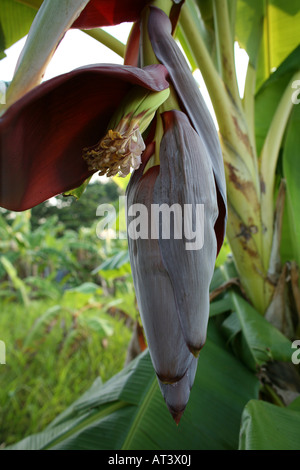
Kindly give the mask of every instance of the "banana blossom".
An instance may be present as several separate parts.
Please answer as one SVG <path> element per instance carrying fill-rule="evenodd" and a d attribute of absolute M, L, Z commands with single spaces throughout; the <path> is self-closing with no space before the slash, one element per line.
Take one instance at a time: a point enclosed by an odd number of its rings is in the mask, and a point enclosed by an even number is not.
<path fill-rule="evenodd" d="M 138 304 L 152 360 L 161 390 L 171 415 L 178 424 L 187 404 L 195 376 L 199 353 L 205 343 L 209 313 L 209 287 L 214 269 L 216 257 L 223 243 L 227 218 L 225 177 L 220 145 L 214 124 L 187 64 L 171 34 L 171 22 L 164 12 L 154 7 L 150 7 L 148 31 L 152 47 L 159 61 L 167 68 L 170 82 L 176 92 L 182 109 L 171 109 L 157 114 L 157 120 L 162 119 L 163 133 L 161 140 L 149 142 L 142 158 L 144 163 L 133 174 L 127 189 L 128 239 L 131 264 Z M 173 225 L 170 218 L 166 237 L 164 220 L 152 216 L 157 208 L 174 209 Z M 191 249 L 189 243 L 192 233 L 203 241 Z M 151 159 L 157 151 L 159 145 L 159 165 L 151 163 Z M 135 219 L 138 209 L 142 215 L 137 224 Z M 133 225 L 141 227 L 139 234 L 132 230 Z M 204 208 L 201 216 L 198 207 Z M 137 61 L 137 57 L 132 57 L 132 61 Z"/>

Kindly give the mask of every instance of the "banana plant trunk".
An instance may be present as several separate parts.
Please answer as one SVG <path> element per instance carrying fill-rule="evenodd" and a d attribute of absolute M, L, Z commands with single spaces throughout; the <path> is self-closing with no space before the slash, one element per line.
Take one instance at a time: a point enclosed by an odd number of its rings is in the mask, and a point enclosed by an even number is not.
<path fill-rule="evenodd" d="M 279 253 L 280 237 L 285 191 L 284 184 L 275 199 L 275 171 L 282 138 L 291 110 L 291 101 L 288 94 L 282 96 L 262 150 L 258 156 L 254 125 L 254 111 L 256 70 L 252 65 L 248 65 L 244 98 L 240 97 L 237 80 L 234 56 L 234 34 L 232 25 L 234 14 L 230 9 L 236 3 L 223 0 L 212 0 L 212 2 L 197 2 L 201 15 L 202 21 L 209 21 L 209 13 L 215 38 L 216 60 L 211 55 L 203 34 L 196 23 L 192 2 L 188 2 L 182 6 L 180 20 L 180 32 L 184 38 L 187 50 L 194 63 L 194 67 L 200 69 L 214 108 L 219 128 L 219 135 L 222 149 L 227 187 L 228 221 L 226 234 L 244 293 L 256 310 L 272 321 L 274 304 L 272 305 L 279 287 L 282 287 L 282 270 L 285 268 L 280 265 Z M 289 315 L 289 304 L 280 308 Z M 201 11 L 210 3 L 211 12 Z M 299 76 L 293 76 L 294 81 Z"/>

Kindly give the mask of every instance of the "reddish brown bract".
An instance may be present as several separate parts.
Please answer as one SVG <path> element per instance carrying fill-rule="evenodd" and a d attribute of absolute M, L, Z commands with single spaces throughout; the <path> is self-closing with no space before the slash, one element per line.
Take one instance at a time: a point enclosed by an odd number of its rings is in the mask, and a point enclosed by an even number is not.
<path fill-rule="evenodd" d="M 1 170 L 0 193 L 0 205 L 8 209 L 18 211 L 30 208 L 55 195 L 77 187 L 96 170 L 90 171 L 82 156 L 83 148 L 91 146 L 104 137 L 111 117 L 133 85 L 139 85 L 151 90 L 160 91 L 168 87 L 169 83 L 165 80 L 166 72 L 164 66 L 159 65 L 151 66 L 140 69 L 128 66 L 109 65 L 83 67 L 45 82 L 29 92 L 8 109 L 0 119 L 0 166 Z"/>

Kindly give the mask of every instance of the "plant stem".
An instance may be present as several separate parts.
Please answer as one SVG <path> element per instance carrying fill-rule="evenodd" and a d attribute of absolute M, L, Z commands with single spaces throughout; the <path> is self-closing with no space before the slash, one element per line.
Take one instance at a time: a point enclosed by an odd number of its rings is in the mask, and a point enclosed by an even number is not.
<path fill-rule="evenodd" d="M 151 5 L 156 7 L 162 10 L 168 17 L 170 14 L 170 12 L 173 5 L 173 0 L 153 0 L 151 4 Z"/>
<path fill-rule="evenodd" d="M 264 30 L 263 37 L 263 59 L 264 71 L 265 79 L 269 78 L 271 68 L 270 59 L 270 29 L 269 24 L 270 26 L 269 13 L 269 7 L 268 2 L 264 1 L 264 19 L 263 32 Z"/>
<path fill-rule="evenodd" d="M 244 179 L 251 179 L 256 189 L 258 195 L 260 191 L 260 188 L 258 175 L 257 160 L 255 152 L 255 146 L 249 138 L 249 132 L 247 123 L 241 103 L 240 96 L 237 103 L 233 100 L 216 69 L 202 37 L 197 28 L 189 10 L 185 4 L 181 10 L 180 23 L 196 62 L 202 74 L 208 90 L 214 109 L 219 126 L 220 133 L 224 141 L 228 143 L 238 157 L 238 159 L 244 163 L 243 167 Z"/>
<path fill-rule="evenodd" d="M 160 114 L 167 110 L 176 109 L 180 109 L 176 94 L 174 91 L 173 87 L 170 83 L 170 94 L 166 101 L 157 109 L 157 117 L 156 130 L 154 139 L 156 143 L 154 157 L 151 157 L 145 169 L 146 172 L 151 166 L 160 164 L 160 144 L 163 134 L 163 128 L 162 121 L 160 117 Z M 140 60 L 141 66 L 145 66 L 153 64 L 158 64 L 159 62 L 153 50 L 148 31 L 148 27 L 149 9 L 145 9 L 142 18 L 140 26 L 141 31 L 142 45 L 140 53 Z M 164 11 L 168 16 L 174 3 L 170 0 L 155 0 L 152 5 Z"/>
<path fill-rule="evenodd" d="M 269 260 L 270 250 L 272 243 L 274 204 L 274 194 L 275 172 L 282 140 L 286 127 L 293 105 L 291 98 L 291 86 L 294 81 L 300 79 L 300 72 L 295 73 L 287 87 L 278 105 L 267 134 L 261 153 L 259 162 L 261 178 L 264 186 L 264 191 L 261 196 L 261 211 L 264 216 L 264 224 L 267 229 L 265 232 L 265 240 L 264 244 L 265 248 L 264 253 L 266 263 Z"/>
<path fill-rule="evenodd" d="M 242 105 L 237 86 L 229 72 L 230 68 L 226 68 L 227 87 L 218 73 L 206 47 L 203 39 L 188 8 L 184 5 L 181 11 L 180 23 L 196 62 L 202 74 L 212 101 L 219 126 L 220 138 L 224 161 L 227 186 L 228 206 L 229 217 L 228 215 L 227 235 L 238 271 L 247 294 L 257 309 L 263 314 L 268 304 L 271 295 L 269 286 L 266 279 L 267 268 L 262 262 L 263 243 L 262 238 L 263 229 L 260 208 L 260 184 L 255 142 L 251 137 Z M 229 63 L 234 68 L 233 47 L 230 29 L 229 19 L 227 16 L 227 46 L 221 51 L 223 56 L 231 46 Z M 221 24 L 221 8 L 217 0 L 216 1 L 216 10 Z M 223 26 L 219 30 L 221 45 Z M 233 92 L 227 89 L 230 82 Z M 237 102 L 232 94 L 236 96 Z"/>
<path fill-rule="evenodd" d="M 96 29 L 82 30 L 82 31 L 88 35 L 92 37 L 110 49 L 121 57 L 124 58 L 125 52 L 125 45 L 120 41 L 102 29 L 100 28 L 94 28 Z"/>
<path fill-rule="evenodd" d="M 231 36 L 234 41 L 235 36 L 235 32 L 236 16 L 237 4 L 237 0 L 227 0 L 227 5 L 228 11 Z"/>
<path fill-rule="evenodd" d="M 219 58 L 221 67 L 223 80 L 229 92 L 237 107 L 241 108 L 241 102 L 238 87 L 235 68 L 234 57 L 234 44 L 232 35 L 227 4 L 227 0 L 214 0 L 213 2 L 215 25 L 215 29 L 217 38 Z"/>
<path fill-rule="evenodd" d="M 281 407 L 285 408 L 285 406 L 280 398 L 275 392 L 271 386 L 267 384 L 265 384 L 264 387 L 266 391 L 269 395 L 272 400 L 273 403 L 278 406 Z"/>
<path fill-rule="evenodd" d="M 195 24 L 186 5 L 182 6 L 180 20 L 180 25 L 190 46 L 190 48 L 193 53 L 196 63 L 202 74 L 212 101 L 221 132 L 227 134 L 232 131 L 231 126 L 231 120 L 223 119 L 225 114 L 231 114 L 230 102 L 225 88 L 221 78 L 218 73 L 205 45 L 204 41 Z M 226 133 L 226 127 L 228 131 Z"/>
<path fill-rule="evenodd" d="M 255 93 L 256 75 L 256 71 L 254 67 L 249 63 L 248 65 L 245 86 L 243 102 L 244 113 L 247 121 L 247 125 L 249 130 L 249 137 L 251 141 L 255 154 L 255 159 L 257 160 L 256 148 L 255 131 L 255 115 L 254 117 L 255 109 L 255 98 L 254 100 Z"/>

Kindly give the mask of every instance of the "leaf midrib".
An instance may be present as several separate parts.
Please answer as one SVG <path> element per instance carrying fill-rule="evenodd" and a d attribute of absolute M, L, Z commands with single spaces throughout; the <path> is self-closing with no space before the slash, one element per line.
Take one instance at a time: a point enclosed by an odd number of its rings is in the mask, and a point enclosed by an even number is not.
<path fill-rule="evenodd" d="M 146 411 L 151 401 L 156 388 L 156 377 L 154 376 L 142 397 L 140 401 L 140 406 L 137 407 L 137 412 L 135 417 L 131 425 L 131 427 L 123 444 L 122 450 L 126 450 L 130 449 L 130 445 L 133 438 L 134 434 Z"/>
<path fill-rule="evenodd" d="M 58 437 L 47 443 L 42 449 L 47 450 L 52 448 L 61 442 L 67 439 L 71 436 L 75 434 L 82 429 L 88 426 L 94 422 L 104 418 L 105 416 L 109 415 L 118 410 L 128 405 L 129 404 L 123 401 L 119 401 L 113 403 L 109 406 L 102 410 L 92 414 L 91 416 L 85 417 L 83 419 L 80 423 L 68 431 L 62 433 L 62 435 Z"/>

